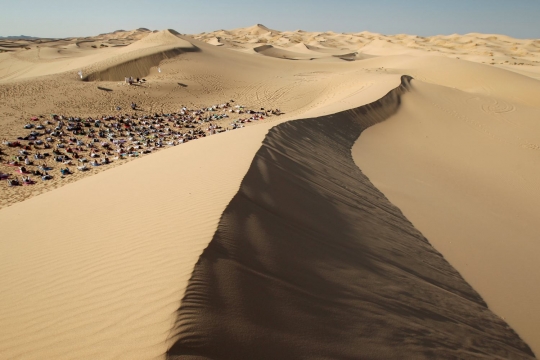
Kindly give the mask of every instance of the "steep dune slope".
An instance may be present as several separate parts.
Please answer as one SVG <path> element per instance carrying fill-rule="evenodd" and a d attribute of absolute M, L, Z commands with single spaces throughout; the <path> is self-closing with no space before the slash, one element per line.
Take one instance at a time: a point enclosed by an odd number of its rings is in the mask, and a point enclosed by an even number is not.
<path fill-rule="evenodd" d="M 84 81 L 121 81 L 130 76 L 137 77 L 144 77 L 149 75 L 150 68 L 158 66 L 162 61 L 179 55 L 186 52 L 195 52 L 199 50 L 198 48 L 188 41 L 181 38 L 178 33 L 173 30 L 165 30 L 160 32 L 151 34 L 139 41 L 119 50 L 118 55 L 93 65 L 87 71 L 90 73 L 84 77 Z"/>
<path fill-rule="evenodd" d="M 423 59 L 407 65 L 411 70 L 432 83 L 414 82 L 412 91 L 404 95 L 402 108 L 389 120 L 365 131 L 354 148 L 355 160 L 371 180 L 413 223 L 457 269 L 485 299 L 492 310 L 506 319 L 536 352 L 540 351 L 540 293 L 536 285 L 540 270 L 537 258 L 540 248 L 539 214 L 537 210 L 540 206 L 540 168 L 539 164 L 540 130 L 538 99 L 540 95 L 540 82 L 517 74 L 470 63 L 445 63 L 445 71 L 437 71 L 434 63 Z"/>
<path fill-rule="evenodd" d="M 178 314 L 176 342 L 169 351 L 169 359 L 202 359 L 395 358 L 458 358 L 462 359 L 533 358 L 532 352 L 502 320 L 489 311 L 481 298 L 410 223 L 369 181 L 355 165 L 349 150 L 364 129 L 385 119 L 398 109 L 401 94 L 407 90 L 410 78 L 404 77 L 402 85 L 380 100 L 364 107 L 324 117 L 287 122 L 271 129 L 243 181 L 239 191 L 223 213 L 216 233 L 196 265 Z"/>

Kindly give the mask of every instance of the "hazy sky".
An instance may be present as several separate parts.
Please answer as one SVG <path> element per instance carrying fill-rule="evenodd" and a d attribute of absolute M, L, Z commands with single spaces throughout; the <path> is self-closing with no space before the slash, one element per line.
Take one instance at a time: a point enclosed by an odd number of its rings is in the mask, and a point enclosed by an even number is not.
<path fill-rule="evenodd" d="M 143 27 L 153 30 L 170 28 L 189 34 L 249 26 L 260 23 L 277 30 L 292 30 L 350 32 L 368 31 L 389 34 L 405 33 L 426 36 L 430 35 L 475 32 L 504 34 L 521 38 L 540 38 L 540 0 L 372 0 L 228 0 L 84 0 L 0 0 L 0 36 L 17 35 L 27 35 L 45 37 L 63 37 L 90 36 L 121 29 L 127 30 Z"/>

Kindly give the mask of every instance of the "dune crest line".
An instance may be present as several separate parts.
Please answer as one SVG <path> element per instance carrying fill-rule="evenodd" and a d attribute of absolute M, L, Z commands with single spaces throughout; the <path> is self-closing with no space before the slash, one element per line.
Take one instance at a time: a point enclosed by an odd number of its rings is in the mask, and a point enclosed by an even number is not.
<path fill-rule="evenodd" d="M 198 52 L 201 50 L 185 39 L 177 32 L 171 29 L 151 34 L 138 42 L 128 46 L 124 50 L 129 51 L 106 60 L 89 68 L 90 73 L 82 79 L 85 81 L 123 81 L 128 73 L 131 77 L 144 77 L 148 76 L 152 67 L 157 67 L 162 61 L 174 58 L 182 54 L 190 52 Z M 144 48 L 145 44 L 151 46 Z"/>
<path fill-rule="evenodd" d="M 160 51 L 149 55 L 143 56 L 114 65 L 99 71 L 92 72 L 88 76 L 84 77 L 83 81 L 120 81 L 125 78 L 125 74 L 129 74 L 135 77 L 144 77 L 149 75 L 150 68 L 158 66 L 163 61 L 180 55 L 186 52 L 184 49 L 178 48 L 168 50 Z"/>
<path fill-rule="evenodd" d="M 387 118 L 398 110 L 401 95 L 407 91 L 412 77 L 403 76 L 401 85 L 376 102 L 354 109 L 323 117 L 285 122 L 270 130 L 242 182 L 240 189 L 224 211 L 214 237 L 197 262 L 177 315 L 176 325 L 171 335 L 173 344 L 167 353 L 168 359 L 186 358 L 201 359 L 396 358 L 527 359 L 534 358 L 532 351 L 506 323 L 489 310 L 480 296 L 384 195 L 375 188 L 353 161 L 350 149 L 363 130 Z"/>

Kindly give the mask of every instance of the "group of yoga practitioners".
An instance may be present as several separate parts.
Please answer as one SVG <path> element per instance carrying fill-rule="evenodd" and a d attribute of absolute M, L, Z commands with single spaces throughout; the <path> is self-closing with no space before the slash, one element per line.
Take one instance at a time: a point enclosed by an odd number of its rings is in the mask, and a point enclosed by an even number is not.
<path fill-rule="evenodd" d="M 0 151 L 0 180 L 7 180 L 8 186 L 32 185 L 36 183 L 32 176 L 45 181 L 53 179 L 53 171 L 58 164 L 60 176 L 64 177 L 73 173 L 75 166 L 78 171 L 86 171 L 93 167 L 108 165 L 113 161 L 147 154 L 168 146 L 174 146 L 203 137 L 243 127 L 244 123 L 261 120 L 269 116 L 282 114 L 279 109 L 271 110 L 261 109 L 257 111 L 247 109 L 231 101 L 199 109 L 189 110 L 183 105 L 178 113 L 145 115 L 129 114 L 82 118 L 52 114 L 46 121 L 44 116 L 34 117 L 23 128 L 28 132 L 15 140 L 3 139 Z M 219 120 L 228 119 L 232 114 L 244 116 L 231 122 L 230 127 L 224 128 L 218 124 Z M 1 169 L 15 168 L 12 174 Z M 136 110 L 136 103 L 131 103 L 131 109 Z"/>

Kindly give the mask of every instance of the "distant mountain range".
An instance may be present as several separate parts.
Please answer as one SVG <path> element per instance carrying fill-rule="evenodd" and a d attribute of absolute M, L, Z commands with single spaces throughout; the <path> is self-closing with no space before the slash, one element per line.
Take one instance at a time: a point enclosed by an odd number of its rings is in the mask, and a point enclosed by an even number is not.
<path fill-rule="evenodd" d="M 38 37 L 36 37 L 21 35 L 17 36 L 8 36 L 4 37 L 0 36 L 0 39 L 9 40 L 35 40 L 40 38 Z"/>

